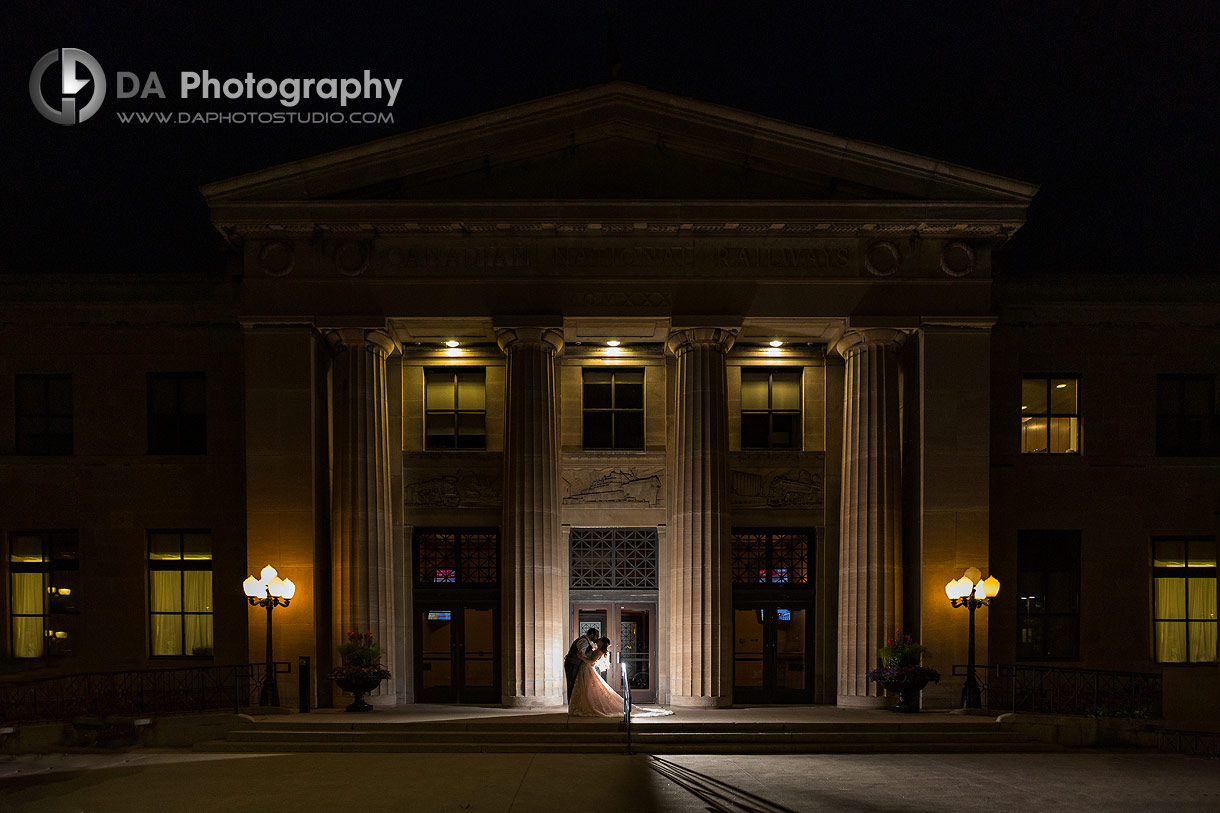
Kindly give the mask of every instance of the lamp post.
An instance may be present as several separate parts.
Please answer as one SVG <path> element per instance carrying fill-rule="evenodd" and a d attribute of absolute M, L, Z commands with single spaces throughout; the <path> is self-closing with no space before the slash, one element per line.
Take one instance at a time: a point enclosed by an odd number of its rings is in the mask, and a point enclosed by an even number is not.
<path fill-rule="evenodd" d="M 953 580 L 946 584 L 945 590 L 953 608 L 966 607 L 969 613 L 968 654 L 967 676 L 962 695 L 962 708 L 981 708 L 981 696 L 976 674 L 975 653 L 975 611 L 980 607 L 989 605 L 992 598 L 999 593 L 1000 583 L 993 575 L 981 581 L 981 573 L 977 568 L 969 567 L 961 579 Z"/>
<path fill-rule="evenodd" d="M 261 606 L 266 608 L 266 659 L 264 680 L 260 692 L 260 705 L 266 707 L 279 705 L 278 687 L 274 670 L 272 642 L 272 611 L 275 606 L 288 606 L 295 593 L 296 585 L 289 579 L 281 579 L 273 567 L 267 564 L 260 573 L 261 580 L 250 575 L 243 583 L 243 589 L 251 606 Z"/>

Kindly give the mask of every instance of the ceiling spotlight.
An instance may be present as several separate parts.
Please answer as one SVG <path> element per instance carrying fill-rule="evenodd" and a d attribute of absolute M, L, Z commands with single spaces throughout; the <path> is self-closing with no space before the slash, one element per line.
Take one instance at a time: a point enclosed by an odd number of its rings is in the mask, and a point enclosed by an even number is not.
<path fill-rule="evenodd" d="M 621 344 L 619 340 L 610 340 L 606 343 L 610 347 L 617 347 Z"/>
<path fill-rule="evenodd" d="M 459 346 L 459 342 L 455 340 L 449 340 L 445 342 L 446 346 L 450 348 L 455 348 Z"/>
<path fill-rule="evenodd" d="M 770 347 L 777 348 L 782 346 L 783 342 L 779 340 L 773 340 L 769 342 Z"/>
<path fill-rule="evenodd" d="M 1056 388 L 1062 389 L 1067 387 L 1067 383 L 1060 383 L 1056 385 Z"/>

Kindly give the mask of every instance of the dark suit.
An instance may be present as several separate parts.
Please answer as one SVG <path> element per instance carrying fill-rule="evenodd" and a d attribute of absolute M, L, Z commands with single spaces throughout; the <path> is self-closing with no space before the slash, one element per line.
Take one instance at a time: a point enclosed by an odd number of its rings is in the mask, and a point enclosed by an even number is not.
<path fill-rule="evenodd" d="M 582 635 L 572 643 L 564 659 L 564 668 L 567 685 L 566 689 L 567 698 L 570 702 L 583 657 L 588 655 L 592 648 L 592 643 L 586 635 Z"/>

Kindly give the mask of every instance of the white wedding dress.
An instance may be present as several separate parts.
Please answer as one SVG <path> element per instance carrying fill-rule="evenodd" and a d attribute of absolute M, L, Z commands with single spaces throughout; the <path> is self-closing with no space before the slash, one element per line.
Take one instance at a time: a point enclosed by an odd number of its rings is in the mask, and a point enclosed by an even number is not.
<path fill-rule="evenodd" d="M 580 716 L 613 718 L 622 717 L 624 710 L 624 698 L 610 687 L 595 668 L 587 662 L 582 661 L 569 704 L 569 715 Z M 672 715 L 673 711 L 657 708 L 631 706 L 631 717 L 656 717 Z M 603 657 L 598 663 L 609 660 Z"/>

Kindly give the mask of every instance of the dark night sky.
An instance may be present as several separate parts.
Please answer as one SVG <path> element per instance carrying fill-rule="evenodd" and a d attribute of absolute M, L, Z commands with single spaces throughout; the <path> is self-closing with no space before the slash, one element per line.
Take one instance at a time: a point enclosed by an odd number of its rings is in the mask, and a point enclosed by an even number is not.
<path fill-rule="evenodd" d="M 106 4 L 31 3 L 6 11 L 3 36 L 6 250 L 0 256 L 3 271 L 221 269 L 222 263 L 199 185 L 422 126 L 604 81 L 607 76 L 607 6 L 614 7 L 613 28 L 624 80 L 1040 184 L 1025 227 L 1005 250 L 1005 268 L 1021 270 L 1214 271 L 1215 147 L 1220 141 L 1220 3 L 1188 1 L 1165 4 L 1070 2 L 1038 8 L 1026 3 L 825 4 L 787 0 L 664 3 L 606 2 L 400 4 L 409 10 L 377 11 L 373 5 L 297 2 L 283 15 L 213 2 L 188 18 L 179 6 L 129 2 L 121 14 Z M 80 47 L 98 59 L 106 71 L 158 72 L 170 99 L 124 104 L 130 110 L 282 109 L 272 102 L 216 105 L 176 99 L 179 71 L 208 69 L 215 76 L 358 76 L 364 70 L 403 81 L 392 125 L 121 125 L 112 95 L 94 119 L 65 128 L 41 119 L 30 102 L 26 85 L 33 65 L 48 49 Z"/>

